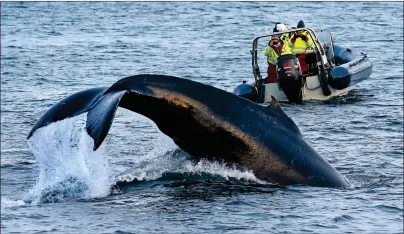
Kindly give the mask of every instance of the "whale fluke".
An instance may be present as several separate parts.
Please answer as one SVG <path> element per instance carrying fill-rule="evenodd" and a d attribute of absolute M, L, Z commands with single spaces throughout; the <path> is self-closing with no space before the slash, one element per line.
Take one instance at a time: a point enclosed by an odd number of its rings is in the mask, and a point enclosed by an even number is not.
<path fill-rule="evenodd" d="M 50 124 L 61 120 L 79 115 L 89 110 L 92 106 L 102 95 L 108 88 L 94 88 L 92 89 L 84 90 L 70 96 L 62 100 L 53 106 L 44 114 L 34 126 L 29 133 L 27 138 L 30 138 L 37 129 L 46 126 Z"/>
<path fill-rule="evenodd" d="M 274 183 L 285 185 L 292 184 L 307 184 L 317 186 L 342 187 L 348 186 L 348 182 L 322 157 L 306 142 L 296 124 L 283 111 L 278 101 L 274 97 L 268 106 L 262 106 L 223 90 L 187 79 L 169 76 L 144 74 L 123 78 L 108 88 L 94 88 L 79 92 L 68 97 L 56 104 L 40 118 L 28 135 L 29 139 L 36 130 L 51 123 L 78 115 L 87 112 L 86 130 L 94 140 L 94 150 L 98 149 L 106 137 L 110 128 L 118 106 L 143 115 L 154 121 L 159 129 L 168 136 L 182 149 L 195 158 L 219 159 L 252 170 L 259 179 Z"/>
<path fill-rule="evenodd" d="M 120 101 L 122 97 L 127 91 L 121 91 L 119 92 L 108 92 L 101 97 L 92 107 L 88 112 L 87 117 L 86 128 L 87 132 L 94 140 L 94 151 L 97 150 L 107 135 L 110 128 L 112 124 L 112 121 L 114 117 Z"/>

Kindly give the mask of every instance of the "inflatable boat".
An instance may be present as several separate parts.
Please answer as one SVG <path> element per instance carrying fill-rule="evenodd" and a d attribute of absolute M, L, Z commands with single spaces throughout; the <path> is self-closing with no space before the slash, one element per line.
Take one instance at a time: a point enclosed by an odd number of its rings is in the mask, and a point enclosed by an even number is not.
<path fill-rule="evenodd" d="M 355 55 L 351 49 L 342 47 L 334 44 L 331 33 L 328 29 L 317 30 L 313 30 L 309 28 L 300 28 L 284 32 L 280 32 L 266 35 L 255 38 L 253 42 L 253 46 L 251 51 L 254 82 L 248 83 L 245 81 L 234 89 L 234 93 L 237 95 L 258 103 L 265 103 L 271 101 L 271 95 L 280 101 L 288 101 L 291 103 L 301 103 L 308 100 L 326 100 L 332 97 L 344 95 L 357 86 L 354 85 L 366 79 L 371 75 L 373 64 L 368 58 L 366 54 Z M 267 62 L 267 58 L 262 53 L 270 40 L 275 37 L 280 38 L 284 35 L 289 36 L 299 32 L 300 34 L 303 30 L 312 40 L 312 46 L 303 52 L 297 53 L 279 54 L 275 65 Z M 260 67 L 267 67 L 265 77 L 261 75 Z"/>

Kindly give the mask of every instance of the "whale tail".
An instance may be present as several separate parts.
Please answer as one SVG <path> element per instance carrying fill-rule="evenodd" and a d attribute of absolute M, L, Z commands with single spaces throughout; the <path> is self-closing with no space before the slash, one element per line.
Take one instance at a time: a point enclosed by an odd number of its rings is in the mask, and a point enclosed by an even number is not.
<path fill-rule="evenodd" d="M 110 92 L 106 91 L 106 88 L 97 88 L 95 89 L 90 89 L 79 92 L 63 100 L 56 104 L 46 113 L 41 118 L 32 129 L 28 135 L 28 139 L 32 136 L 37 129 L 61 120 L 79 115 L 88 111 L 87 116 L 86 129 L 88 134 L 94 139 L 94 146 L 93 151 L 97 150 L 105 138 L 110 128 L 120 101 L 126 92 L 127 91 L 120 91 Z"/>
<path fill-rule="evenodd" d="M 88 111 L 103 95 L 107 88 L 93 88 L 76 93 L 64 99 L 57 103 L 41 117 L 31 130 L 27 138 L 28 139 L 33 135 L 36 130 L 40 128 L 61 120 L 79 115 Z"/>
<path fill-rule="evenodd" d="M 120 101 L 126 92 L 127 91 L 121 91 L 119 92 L 111 92 L 106 94 L 100 98 L 88 112 L 87 116 L 86 129 L 88 134 L 93 138 L 94 142 L 94 146 L 93 151 L 97 150 L 98 148 L 104 140 L 107 135 L 110 128 L 117 109 Z"/>
<path fill-rule="evenodd" d="M 196 158 L 221 159 L 253 169 L 263 179 L 269 181 L 277 181 L 284 184 L 301 183 L 308 183 L 313 185 L 339 187 L 349 185 L 342 176 L 305 141 L 295 123 L 282 110 L 275 97 L 269 106 L 258 105 L 248 100 L 214 87 L 178 77 L 145 74 L 127 77 L 118 81 L 109 88 L 98 88 L 85 90 L 69 96 L 53 106 L 35 125 L 29 134 L 28 139 L 40 128 L 64 119 L 87 113 L 86 130 L 89 135 L 94 141 L 93 150 L 97 150 L 105 139 L 111 126 L 118 107 L 124 108 L 142 115 L 152 120 L 163 133 L 171 138 L 180 148 Z"/>

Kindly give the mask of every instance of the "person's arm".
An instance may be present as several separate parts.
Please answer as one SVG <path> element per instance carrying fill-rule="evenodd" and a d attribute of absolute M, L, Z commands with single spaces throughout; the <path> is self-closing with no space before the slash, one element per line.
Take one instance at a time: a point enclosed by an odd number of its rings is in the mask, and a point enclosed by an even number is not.
<path fill-rule="evenodd" d="M 292 54 L 291 47 L 289 46 L 290 45 L 285 43 L 283 49 L 282 50 L 282 54 Z"/>
<path fill-rule="evenodd" d="M 265 49 L 263 54 L 267 57 L 271 56 L 270 55 L 270 51 L 271 49 L 268 45 Z"/>
<path fill-rule="evenodd" d="M 282 39 L 283 43 L 285 44 L 289 47 L 293 46 L 292 45 L 291 40 L 293 36 L 290 34 L 283 34 L 285 35 Z"/>
<path fill-rule="evenodd" d="M 267 63 L 271 64 L 275 64 L 276 62 L 276 58 L 273 57 L 272 53 L 273 49 L 269 46 L 267 46 L 264 51 L 264 54 L 267 58 Z"/>

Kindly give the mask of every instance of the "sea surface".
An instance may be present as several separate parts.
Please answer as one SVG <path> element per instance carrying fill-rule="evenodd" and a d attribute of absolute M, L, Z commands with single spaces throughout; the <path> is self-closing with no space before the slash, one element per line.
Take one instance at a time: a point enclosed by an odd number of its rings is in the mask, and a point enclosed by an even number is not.
<path fill-rule="evenodd" d="M 305 233 L 403 233 L 403 2 L 397 2 L 176 2 L 1 2 L 1 233 Z M 187 153 L 182 151 L 147 118 L 119 108 L 105 143 L 96 152 L 92 152 L 92 142 L 84 130 L 86 114 L 58 122 L 41 129 L 28 141 L 27 135 L 38 119 L 57 101 L 76 92 L 93 87 L 108 87 L 121 78 L 142 73 L 166 74 L 187 78 L 230 91 L 244 80 L 253 81 L 250 51 L 254 38 L 269 32 L 278 21 L 294 27 L 301 18 L 307 27 L 331 29 L 336 44 L 366 53 L 374 65 L 372 75 L 346 96 L 325 102 L 310 102 L 303 105 L 282 104 L 282 108 L 295 122 L 308 142 L 349 180 L 351 186 L 345 189 L 323 188 L 298 185 L 279 188 L 258 180 L 252 171 L 242 171 L 222 163 L 204 161 L 194 162 Z"/>

